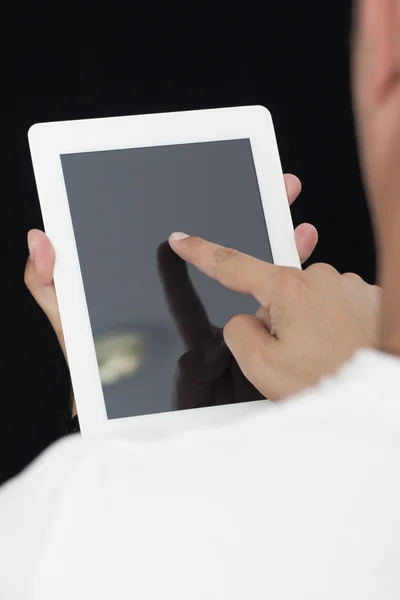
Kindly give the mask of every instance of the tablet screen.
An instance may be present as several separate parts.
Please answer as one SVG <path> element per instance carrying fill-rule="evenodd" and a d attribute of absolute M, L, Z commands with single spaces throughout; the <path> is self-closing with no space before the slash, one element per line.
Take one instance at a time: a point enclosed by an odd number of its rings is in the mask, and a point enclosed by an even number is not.
<path fill-rule="evenodd" d="M 222 328 L 233 315 L 243 313 L 253 314 L 258 307 L 251 298 L 227 290 L 186 264 L 173 253 L 166 242 L 171 232 L 181 231 L 217 242 L 271 262 L 272 257 L 251 148 L 250 139 L 235 140 L 69 154 L 62 155 L 61 160 L 103 388 L 108 419 L 261 399 L 262 397 L 244 378 L 223 342 Z"/>

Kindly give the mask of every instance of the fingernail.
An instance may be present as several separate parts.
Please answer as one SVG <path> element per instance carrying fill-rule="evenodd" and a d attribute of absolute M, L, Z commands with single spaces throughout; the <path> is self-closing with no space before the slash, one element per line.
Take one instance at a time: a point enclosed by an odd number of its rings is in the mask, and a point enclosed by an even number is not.
<path fill-rule="evenodd" d="M 175 232 L 171 234 L 170 239 L 178 241 L 182 240 L 186 238 L 191 237 L 187 234 L 182 232 Z"/>
<path fill-rule="evenodd" d="M 30 232 L 29 232 L 27 237 L 27 241 L 29 253 L 29 257 L 32 262 L 33 260 L 33 245 L 30 239 Z"/>

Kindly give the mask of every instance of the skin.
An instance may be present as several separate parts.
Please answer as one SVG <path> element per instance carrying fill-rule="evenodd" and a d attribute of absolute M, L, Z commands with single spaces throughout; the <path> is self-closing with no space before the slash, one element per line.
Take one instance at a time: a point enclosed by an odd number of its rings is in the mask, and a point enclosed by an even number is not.
<path fill-rule="evenodd" d="M 379 276 L 379 280 L 384 289 L 380 328 L 379 347 L 388 352 L 400 356 L 400 280 L 398 267 L 400 256 L 400 38 L 400 0 L 361 0 L 355 5 L 354 18 L 353 82 L 353 92 L 359 144 L 360 159 L 375 231 Z"/>
<path fill-rule="evenodd" d="M 381 291 L 378 287 L 368 285 L 360 278 L 353 274 L 340 275 L 334 268 L 324 264 L 314 265 L 303 271 L 293 268 L 275 266 L 241 253 L 198 238 L 177 233 L 171 236 L 170 245 L 180 257 L 231 290 L 253 296 L 260 305 L 256 316 L 244 315 L 235 316 L 224 328 L 224 339 L 247 379 L 268 399 L 277 400 L 316 383 L 321 376 L 332 372 L 359 348 L 376 345 L 378 337 L 378 319 Z"/>

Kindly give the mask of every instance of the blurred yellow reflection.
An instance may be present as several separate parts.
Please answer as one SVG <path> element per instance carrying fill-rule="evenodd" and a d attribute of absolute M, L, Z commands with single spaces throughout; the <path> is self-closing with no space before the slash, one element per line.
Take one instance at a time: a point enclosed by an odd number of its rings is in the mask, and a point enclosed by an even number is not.
<path fill-rule="evenodd" d="M 146 337 L 143 333 L 135 331 L 125 331 L 106 334 L 100 337 L 95 341 L 95 345 L 101 380 L 104 386 L 112 385 L 134 374 L 144 362 L 146 347 Z"/>

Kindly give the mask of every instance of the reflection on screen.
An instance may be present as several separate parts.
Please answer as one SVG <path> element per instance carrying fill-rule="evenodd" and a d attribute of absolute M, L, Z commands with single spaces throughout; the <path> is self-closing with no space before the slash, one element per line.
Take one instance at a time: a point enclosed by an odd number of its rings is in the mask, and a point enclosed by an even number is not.
<path fill-rule="evenodd" d="M 272 258 L 249 139 L 61 155 L 61 159 L 104 393 L 108 419 L 260 399 L 261 395 L 246 381 L 223 341 L 222 328 L 234 314 L 253 313 L 257 307 L 252 299 L 229 291 L 187 265 L 171 251 L 166 241 L 171 231 L 182 231 L 206 238 L 272 262 Z"/>

